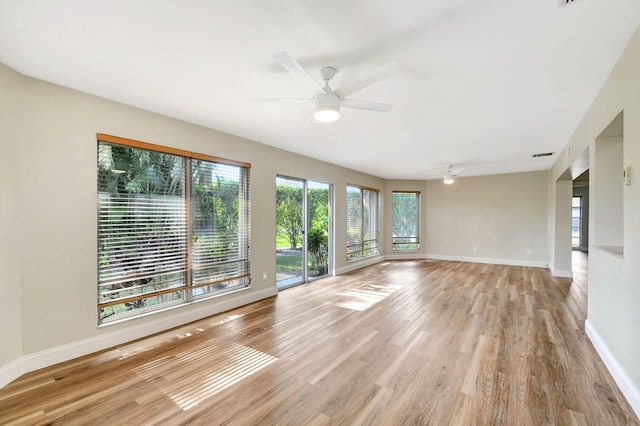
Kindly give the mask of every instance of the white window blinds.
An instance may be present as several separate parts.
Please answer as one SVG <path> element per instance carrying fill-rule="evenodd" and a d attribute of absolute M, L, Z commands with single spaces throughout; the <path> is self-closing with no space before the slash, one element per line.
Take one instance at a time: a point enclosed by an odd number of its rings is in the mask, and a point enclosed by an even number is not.
<path fill-rule="evenodd" d="M 246 287 L 250 285 L 249 236 L 249 165 L 105 135 L 98 135 L 98 299 L 99 323 L 133 316 L 218 293 Z"/>
<path fill-rule="evenodd" d="M 379 253 L 378 244 L 378 191 L 374 189 L 360 187 L 353 185 L 347 185 L 347 211 L 346 226 L 347 230 L 346 241 L 346 245 L 347 259 L 349 260 L 376 255 Z"/>

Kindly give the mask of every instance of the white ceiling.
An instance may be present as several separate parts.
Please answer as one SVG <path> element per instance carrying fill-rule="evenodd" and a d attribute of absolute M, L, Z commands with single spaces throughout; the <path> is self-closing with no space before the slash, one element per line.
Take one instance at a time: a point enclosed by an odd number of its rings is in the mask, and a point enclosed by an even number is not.
<path fill-rule="evenodd" d="M 393 179 L 428 179 L 449 164 L 464 165 L 464 176 L 548 169 L 557 156 L 532 160 L 532 153 L 561 151 L 640 22 L 640 0 L 580 0 L 561 8 L 558 0 L 357 0 L 225 0 L 103 0 L 0 0 L 0 61 L 24 74 L 386 178 Z M 382 113 L 343 108 L 341 119 L 330 125 L 311 124 L 313 104 L 255 103 L 249 97 L 309 97 L 307 89 L 276 63 L 271 54 L 288 50 L 317 78 L 320 67 L 329 65 L 339 69 L 332 86 L 340 86 L 393 59 L 399 64 L 395 74 L 349 97 L 394 105 L 391 111 Z"/>

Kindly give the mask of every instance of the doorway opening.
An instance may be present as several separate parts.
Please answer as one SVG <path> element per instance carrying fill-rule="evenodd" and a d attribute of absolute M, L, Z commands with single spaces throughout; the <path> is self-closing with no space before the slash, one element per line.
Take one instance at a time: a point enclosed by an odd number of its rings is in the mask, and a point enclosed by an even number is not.
<path fill-rule="evenodd" d="M 332 188 L 331 184 L 284 176 L 276 176 L 276 284 L 279 290 L 287 288 L 329 275 L 332 268 L 331 210 Z"/>
<path fill-rule="evenodd" d="M 588 252 L 589 242 L 589 171 L 588 169 L 573 180 L 572 206 L 571 213 L 571 228 L 572 250 L 575 251 Z"/>

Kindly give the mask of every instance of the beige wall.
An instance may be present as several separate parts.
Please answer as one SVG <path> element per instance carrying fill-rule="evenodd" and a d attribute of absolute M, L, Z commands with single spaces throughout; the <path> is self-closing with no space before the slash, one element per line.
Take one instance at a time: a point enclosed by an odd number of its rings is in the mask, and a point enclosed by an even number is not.
<path fill-rule="evenodd" d="M 453 185 L 444 185 L 441 180 L 427 181 L 425 197 L 426 207 L 425 215 L 426 250 L 429 257 L 482 261 L 495 261 L 499 263 L 529 264 L 533 266 L 546 266 L 548 262 L 547 231 L 547 221 L 548 199 L 547 193 L 548 171 L 458 178 Z"/>
<path fill-rule="evenodd" d="M 623 246 L 623 183 L 622 178 L 623 160 L 623 139 L 621 135 L 616 137 L 598 138 L 594 145 L 594 157 L 592 161 L 594 172 L 591 174 L 594 182 L 593 189 L 595 206 L 594 217 L 594 245 Z"/>
<path fill-rule="evenodd" d="M 237 137 L 165 117 L 19 75 L 3 66 L 0 70 L 0 114 L 3 118 L 0 158 L 0 189 L 3 201 L 0 211 L 2 221 L 0 250 L 1 276 L 0 320 L 3 324 L 0 369 L 23 355 L 27 361 L 48 356 L 53 362 L 152 332 L 162 323 L 166 325 L 203 316 L 246 302 L 249 293 L 261 298 L 275 293 L 275 176 L 281 174 L 332 183 L 335 189 L 335 209 L 337 217 L 345 217 L 345 187 L 348 182 L 384 190 L 384 180 Z M 96 133 L 104 133 L 251 163 L 252 221 L 252 288 L 239 294 L 228 295 L 102 328 L 97 327 L 96 297 Z M 336 269 L 353 267 L 359 263 L 346 263 L 344 220 L 338 220 L 335 227 Z M 20 127 L 16 118 L 23 120 L 26 126 Z M 34 361 L 28 368 L 40 365 Z"/>
<path fill-rule="evenodd" d="M 553 275 L 561 277 L 572 277 L 572 257 L 571 234 L 571 210 L 572 180 L 562 178 L 552 184 L 554 223 L 555 227 L 554 232 L 554 238 L 550 258 L 550 268 Z"/>
<path fill-rule="evenodd" d="M 390 200 L 394 190 L 421 191 L 421 247 L 419 251 L 392 253 L 391 238 L 386 239 L 387 259 L 433 258 L 539 266 L 544 267 L 548 265 L 547 224 L 548 199 L 547 194 L 548 171 L 487 176 L 458 178 L 454 185 L 444 185 L 441 179 L 427 181 L 407 180 L 388 180 L 386 186 L 386 197 Z M 385 206 L 386 217 L 391 218 L 392 205 L 388 202 Z M 391 220 L 385 224 L 384 235 L 391 235 Z"/>
<path fill-rule="evenodd" d="M 19 217 L 19 170 L 17 166 L 20 146 L 19 131 L 19 116 L 16 112 L 20 110 L 20 99 L 16 90 L 20 77 L 12 71 L 0 64 L 0 325 L 0 366 L 8 364 L 14 361 L 22 355 L 22 300 L 19 250 L 20 252 L 21 233 Z"/>
<path fill-rule="evenodd" d="M 640 178 L 640 78 L 640 32 L 636 32 L 596 98 L 567 144 L 571 155 L 561 155 L 552 168 L 550 178 L 552 182 L 567 172 L 585 149 L 589 148 L 590 168 L 590 209 L 592 214 L 589 226 L 591 237 L 589 256 L 588 315 L 586 330 L 591 340 L 637 414 L 640 415 L 640 333 L 637 328 L 640 323 Z M 622 187 L 622 203 L 624 222 L 622 239 L 624 247 L 624 256 L 618 256 L 597 247 L 598 234 L 594 234 L 600 206 L 594 194 L 594 178 L 598 173 L 598 164 L 594 161 L 596 150 L 596 140 L 622 110 L 624 114 L 623 141 L 623 165 L 633 168 L 632 185 Z"/>

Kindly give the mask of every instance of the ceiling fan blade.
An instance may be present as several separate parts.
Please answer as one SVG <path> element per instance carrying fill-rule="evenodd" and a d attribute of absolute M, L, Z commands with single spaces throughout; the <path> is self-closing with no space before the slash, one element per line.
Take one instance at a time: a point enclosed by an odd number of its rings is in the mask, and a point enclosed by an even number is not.
<path fill-rule="evenodd" d="M 288 52 L 281 52 L 273 55 L 274 59 L 291 74 L 302 83 L 311 91 L 315 94 L 319 89 L 322 93 L 324 91 L 323 86 L 315 80 L 301 64 Z"/>
<path fill-rule="evenodd" d="M 459 175 L 463 170 L 464 172 L 464 168 L 460 167 L 456 167 L 456 168 L 451 169 L 450 173 L 455 176 Z"/>
<path fill-rule="evenodd" d="M 366 74 L 358 80 L 341 88 L 342 89 L 336 91 L 342 97 L 346 97 L 386 77 L 390 75 L 395 71 L 396 65 L 396 61 L 391 61 Z"/>
<path fill-rule="evenodd" d="M 340 103 L 340 107 L 345 107 L 359 109 L 375 111 L 382 112 L 386 112 L 390 110 L 393 106 L 391 105 L 379 103 L 365 101 L 353 99 L 342 99 Z"/>
<path fill-rule="evenodd" d="M 313 98 L 251 98 L 248 100 L 256 102 L 275 102 L 296 103 L 308 103 L 313 101 Z"/>

